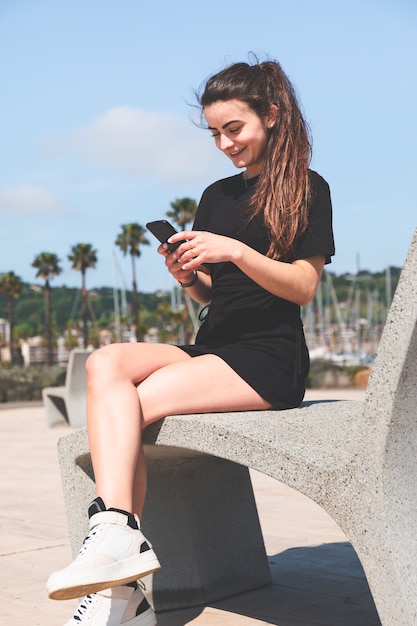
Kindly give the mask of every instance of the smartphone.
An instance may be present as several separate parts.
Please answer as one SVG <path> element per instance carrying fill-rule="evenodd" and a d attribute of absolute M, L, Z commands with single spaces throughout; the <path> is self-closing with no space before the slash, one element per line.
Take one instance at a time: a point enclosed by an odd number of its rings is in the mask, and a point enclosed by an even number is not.
<path fill-rule="evenodd" d="M 147 222 L 146 227 L 161 243 L 166 243 L 169 237 L 178 232 L 167 220 L 158 220 L 157 221 Z M 187 240 L 182 240 L 172 244 L 168 244 L 168 249 L 171 253 Z"/>

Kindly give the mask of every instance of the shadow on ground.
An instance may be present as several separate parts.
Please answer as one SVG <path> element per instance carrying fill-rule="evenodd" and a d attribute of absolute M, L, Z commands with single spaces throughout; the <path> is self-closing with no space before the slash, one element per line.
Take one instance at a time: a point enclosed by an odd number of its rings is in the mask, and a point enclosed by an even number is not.
<path fill-rule="evenodd" d="M 350 543 L 344 542 L 310 547 L 294 548 L 269 557 L 272 579 L 272 584 L 257 590 L 209 605 L 213 609 L 217 609 L 218 619 L 213 618 L 213 624 L 221 624 L 222 620 L 220 611 L 224 612 L 224 624 L 234 624 L 233 614 L 277 626 L 381 626 L 365 575 L 359 560 Z M 158 614 L 158 626 L 186 626 L 202 613 L 204 606 L 180 611 Z"/>

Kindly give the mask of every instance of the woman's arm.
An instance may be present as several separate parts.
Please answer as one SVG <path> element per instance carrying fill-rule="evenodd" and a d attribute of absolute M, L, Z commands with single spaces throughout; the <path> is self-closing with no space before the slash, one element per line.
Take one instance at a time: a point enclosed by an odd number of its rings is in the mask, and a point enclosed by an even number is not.
<path fill-rule="evenodd" d="M 295 261 L 291 264 L 274 260 L 265 256 L 243 243 L 235 239 L 203 231 L 187 231 L 170 237 L 170 242 L 181 240 L 181 236 L 188 240 L 171 255 L 173 263 L 178 263 L 182 270 L 191 280 L 192 272 L 205 263 L 232 262 L 250 278 L 266 290 L 275 295 L 300 305 L 305 305 L 313 298 L 320 280 L 326 258 L 320 255 Z"/>
<path fill-rule="evenodd" d="M 271 259 L 246 246 L 247 250 L 237 251 L 234 262 L 241 270 L 262 287 L 275 295 L 300 305 L 305 305 L 312 300 L 316 292 L 323 271 L 325 260 L 324 256 L 319 255 L 305 259 L 299 259 L 290 264 Z"/>
<path fill-rule="evenodd" d="M 200 304 L 208 304 L 211 299 L 211 277 L 203 271 L 200 270 L 189 274 L 183 271 L 179 281 L 181 283 L 194 282 L 190 287 L 184 287 L 189 295 L 197 302 Z"/>

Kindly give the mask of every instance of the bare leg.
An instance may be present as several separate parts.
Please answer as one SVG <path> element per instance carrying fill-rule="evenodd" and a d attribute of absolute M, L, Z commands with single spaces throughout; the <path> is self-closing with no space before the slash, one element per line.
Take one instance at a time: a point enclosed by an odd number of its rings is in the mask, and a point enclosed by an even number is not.
<path fill-rule="evenodd" d="M 149 424 L 169 414 L 216 411 L 261 409 L 270 408 L 268 404 L 221 359 L 213 355 L 206 355 L 192 358 L 179 348 L 160 344 L 113 344 L 92 354 L 87 363 L 88 383 L 88 430 L 90 447 L 98 494 L 108 507 L 113 507 L 141 514 L 146 491 L 146 469 L 140 432 Z"/>
<path fill-rule="evenodd" d="M 168 364 L 192 358 L 177 347 L 157 344 L 125 344 L 113 344 L 91 354 L 87 362 L 87 422 L 91 455 L 96 479 L 97 493 L 103 500 L 107 507 L 114 507 L 129 511 L 133 510 L 132 494 L 135 472 L 139 469 L 146 484 L 146 473 L 143 456 L 141 452 L 141 431 L 144 427 L 136 384 L 144 379 L 155 370 Z"/>
<path fill-rule="evenodd" d="M 141 514 L 146 490 L 146 470 L 141 434 L 147 425 L 169 414 L 269 408 L 268 404 L 223 361 L 212 354 L 192 358 L 177 347 L 158 344 L 113 344 L 92 354 L 87 361 L 88 387 L 88 433 L 98 495 L 103 499 L 107 509 L 120 509 L 129 513 L 98 509 L 90 518 L 90 531 L 77 556 L 69 566 L 50 575 L 47 585 L 49 597 L 57 599 L 67 599 L 98 592 L 109 587 L 117 587 L 158 570 L 160 565 L 150 543 L 146 540 L 131 513 Z"/>

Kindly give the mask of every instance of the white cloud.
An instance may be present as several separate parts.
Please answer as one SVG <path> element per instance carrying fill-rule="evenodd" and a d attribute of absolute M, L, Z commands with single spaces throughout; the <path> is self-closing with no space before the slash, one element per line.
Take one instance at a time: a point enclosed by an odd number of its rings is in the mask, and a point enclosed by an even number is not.
<path fill-rule="evenodd" d="M 42 187 L 26 185 L 14 188 L 0 194 L 0 215 L 7 215 L 11 216 L 22 215 L 34 215 L 62 213 L 66 211 L 66 206 L 63 201 L 48 190 Z"/>
<path fill-rule="evenodd" d="M 108 171 L 120 171 L 130 177 L 137 179 L 154 178 L 166 184 L 206 181 L 208 169 L 211 175 L 224 172 L 224 162 L 216 154 L 216 150 L 208 132 L 195 126 L 187 117 L 171 113 L 150 112 L 127 106 L 121 106 L 111 109 L 94 121 L 89 127 L 76 133 L 71 137 L 70 146 L 92 165 Z"/>

